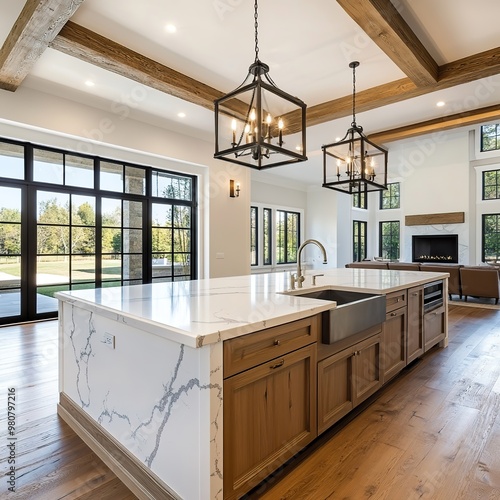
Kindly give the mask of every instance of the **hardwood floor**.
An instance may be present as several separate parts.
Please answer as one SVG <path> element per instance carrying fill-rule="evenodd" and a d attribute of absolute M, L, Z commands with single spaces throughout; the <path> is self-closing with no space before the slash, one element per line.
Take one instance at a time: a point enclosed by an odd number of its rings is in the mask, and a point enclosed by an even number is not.
<path fill-rule="evenodd" d="M 0 444 L 2 451 L 0 455 L 0 499 L 25 500 L 89 499 L 130 500 L 136 498 L 66 424 L 56 415 L 56 405 L 58 401 L 58 365 L 57 323 L 52 321 L 17 326 L 0 327 Z M 15 389 L 15 441 L 10 441 L 7 432 L 7 408 L 9 388 Z M 15 442 L 16 492 L 8 491 L 10 477 L 5 475 L 10 466 L 6 461 L 11 457 L 4 452 L 6 445 Z"/>
<path fill-rule="evenodd" d="M 324 434 L 309 448 L 286 467 L 286 476 L 281 470 L 256 489 L 248 498 L 277 499 L 376 499 L 399 500 L 426 499 L 500 499 L 500 311 L 451 305 L 449 317 L 450 344 L 447 349 L 436 348 L 403 372 L 373 402 L 357 415 L 342 422 Z M 57 392 L 57 323 L 51 322 L 0 328 L 0 447 L 0 498 L 33 500 L 90 499 L 128 500 L 136 498 L 56 414 Z M 8 491 L 6 444 L 10 443 L 7 433 L 8 388 L 15 388 L 16 404 L 16 494 Z"/>

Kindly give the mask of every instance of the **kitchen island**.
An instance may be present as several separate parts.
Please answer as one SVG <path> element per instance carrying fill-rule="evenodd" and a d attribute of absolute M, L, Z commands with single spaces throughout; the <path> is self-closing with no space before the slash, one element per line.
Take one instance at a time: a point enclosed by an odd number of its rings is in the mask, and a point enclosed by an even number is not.
<path fill-rule="evenodd" d="M 311 290 L 331 289 L 385 295 L 388 299 L 388 314 L 399 320 L 401 316 L 392 301 L 407 300 L 409 290 L 419 291 L 428 283 L 442 283 L 443 304 L 440 309 L 439 335 L 427 344 L 447 346 L 447 273 L 438 273 L 353 269 L 326 269 L 314 287 L 308 275 L 301 290 L 289 291 L 289 274 L 279 273 L 59 293 L 60 367 L 60 393 L 59 414 L 133 491 L 140 498 L 222 499 L 236 497 L 313 439 L 331 423 L 316 422 L 317 366 L 329 367 L 333 347 L 321 345 L 321 316 L 336 306 L 334 302 L 294 295 Z M 309 413 L 291 418 L 298 426 L 303 422 L 304 429 L 290 429 L 293 438 L 260 465 L 250 464 L 251 473 L 246 473 L 228 487 L 223 478 L 223 469 L 237 475 L 240 458 L 228 457 L 228 441 L 240 438 L 233 433 L 234 393 L 250 380 L 262 385 L 263 373 L 277 373 L 289 362 L 286 384 L 307 374 L 307 385 L 292 393 L 294 397 L 309 402 Z M 385 334 L 378 328 L 368 340 L 358 338 L 359 344 Z M 231 412 L 223 404 L 223 390 L 231 401 Z M 387 381 L 398 372 L 387 366 Z M 274 355 L 264 354 L 271 339 Z M 244 365 L 254 356 L 255 365 Z M 286 383 L 277 377 L 272 383 Z M 237 401 L 240 412 L 244 400 Z M 290 412 L 297 407 L 288 402 Z M 353 356 L 363 352 L 355 348 Z M 344 343 L 342 352 L 351 347 Z"/>

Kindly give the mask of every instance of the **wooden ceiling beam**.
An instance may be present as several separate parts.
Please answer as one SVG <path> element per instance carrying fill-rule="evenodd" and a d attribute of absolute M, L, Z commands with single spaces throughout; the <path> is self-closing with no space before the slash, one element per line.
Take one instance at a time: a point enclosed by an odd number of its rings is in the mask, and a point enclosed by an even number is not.
<path fill-rule="evenodd" d="M 438 82 L 438 65 L 418 38 L 397 10 L 390 0 L 336 0 L 345 11 L 403 72 L 418 87 L 432 84 Z"/>
<path fill-rule="evenodd" d="M 214 100 L 222 97 L 223 93 L 207 85 L 149 58 L 77 24 L 69 21 L 52 43 L 50 47 L 77 58 L 147 86 L 209 109 L 214 110 Z M 238 116 L 245 116 L 248 106 L 241 102 L 234 99 L 224 105 Z"/>
<path fill-rule="evenodd" d="M 50 43 L 84 0 L 27 0 L 22 10 L 0 50 L 0 88 L 9 91 L 14 91 L 19 87 L 34 65 Z"/>
<path fill-rule="evenodd" d="M 379 132 L 369 135 L 369 139 L 378 144 L 382 144 L 398 140 L 406 139 L 422 135 L 436 133 L 460 127 L 475 125 L 481 123 L 500 119 L 500 104 L 447 116 L 414 124 L 407 126 Z"/>
<path fill-rule="evenodd" d="M 410 79 L 406 78 L 361 91 L 356 93 L 356 113 L 367 111 L 391 104 L 455 86 L 468 83 L 492 76 L 500 73 L 500 47 L 493 49 L 452 62 L 439 68 L 440 79 L 437 83 L 423 87 L 417 87 Z M 307 108 L 307 126 L 313 126 L 350 115 L 352 111 L 352 96 L 346 96 L 312 106 Z M 300 114 L 293 112 L 283 117 L 287 124 L 288 131 L 295 132 L 300 131 Z M 486 83 L 485 87 L 488 92 L 488 84 Z"/>

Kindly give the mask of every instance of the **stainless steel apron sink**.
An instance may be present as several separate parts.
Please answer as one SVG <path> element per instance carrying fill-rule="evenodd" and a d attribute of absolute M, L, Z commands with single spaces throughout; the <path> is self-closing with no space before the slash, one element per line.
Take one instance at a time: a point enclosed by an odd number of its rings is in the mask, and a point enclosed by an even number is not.
<path fill-rule="evenodd" d="M 386 313 L 386 296 L 366 293 L 325 289 L 326 290 L 308 291 L 293 295 L 304 297 L 337 302 L 337 307 L 325 312 L 323 318 L 323 325 L 322 342 L 326 344 L 332 344 L 350 336 L 356 334 L 385 321 Z"/>

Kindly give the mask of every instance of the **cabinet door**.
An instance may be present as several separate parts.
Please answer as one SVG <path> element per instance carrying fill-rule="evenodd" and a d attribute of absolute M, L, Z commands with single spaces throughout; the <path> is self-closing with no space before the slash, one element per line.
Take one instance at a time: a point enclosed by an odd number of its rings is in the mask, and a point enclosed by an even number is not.
<path fill-rule="evenodd" d="M 381 361 L 384 383 L 397 374 L 406 366 L 406 307 L 403 307 L 387 313 L 386 320 L 382 328 L 382 338 Z"/>
<path fill-rule="evenodd" d="M 408 304 L 407 333 L 407 365 L 424 353 L 423 314 L 423 287 L 415 287 L 408 290 Z"/>
<path fill-rule="evenodd" d="M 354 352 L 351 347 L 327 358 L 318 363 L 318 434 L 323 432 L 353 409 L 352 368 L 353 356 Z"/>
<path fill-rule="evenodd" d="M 224 498 L 236 498 L 251 489 L 317 436 L 316 411 L 316 345 L 313 344 L 233 376 L 224 381 L 224 419 L 223 438 L 224 446 Z"/>
<path fill-rule="evenodd" d="M 444 305 L 424 314 L 424 338 L 425 344 L 424 349 L 426 351 L 445 338 L 446 332 L 446 327 L 445 308 Z"/>
<path fill-rule="evenodd" d="M 353 405 L 357 405 L 376 392 L 382 386 L 382 375 L 380 367 L 380 359 L 381 335 L 376 335 L 354 346 L 352 379 L 353 395 Z"/>

